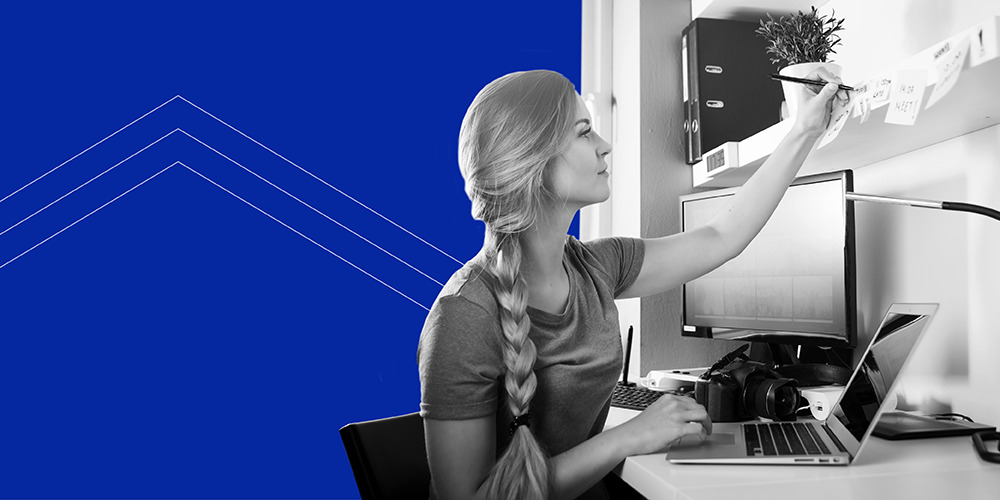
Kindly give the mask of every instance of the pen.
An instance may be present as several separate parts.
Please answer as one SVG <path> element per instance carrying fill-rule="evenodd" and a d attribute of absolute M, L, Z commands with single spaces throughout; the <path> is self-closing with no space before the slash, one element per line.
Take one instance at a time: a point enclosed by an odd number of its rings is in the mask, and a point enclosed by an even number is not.
<path fill-rule="evenodd" d="M 809 84 L 814 85 L 823 86 L 828 82 L 817 80 L 813 80 L 793 77 L 776 74 L 769 74 L 771 79 L 787 81 L 796 83 Z M 852 87 L 841 84 L 837 86 L 842 90 L 853 91 L 856 90 Z"/>

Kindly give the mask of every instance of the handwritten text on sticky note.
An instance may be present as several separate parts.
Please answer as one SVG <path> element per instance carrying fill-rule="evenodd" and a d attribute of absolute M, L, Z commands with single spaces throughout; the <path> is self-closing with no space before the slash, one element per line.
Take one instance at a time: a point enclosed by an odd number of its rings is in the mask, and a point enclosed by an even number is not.
<path fill-rule="evenodd" d="M 942 46 L 942 52 L 936 58 L 935 67 L 937 74 L 936 82 L 926 104 L 925 109 L 929 108 L 937 102 L 954 87 L 960 76 L 969 47 L 969 37 L 964 37 L 958 42 L 953 44 L 949 42 Z"/>
<path fill-rule="evenodd" d="M 875 79 L 870 79 L 862 85 L 855 85 L 856 92 L 852 95 L 853 107 L 852 117 L 861 117 L 860 123 L 865 123 L 871 114 L 872 106 L 872 93 L 875 86 Z"/>
<path fill-rule="evenodd" d="M 880 107 L 889 100 L 893 79 L 887 76 L 883 77 L 875 78 L 870 89 L 870 101 L 873 109 Z"/>
<path fill-rule="evenodd" d="M 856 92 L 851 92 L 848 98 L 841 98 L 839 94 L 833 98 L 832 110 L 831 115 L 830 122 L 817 148 L 821 148 L 833 141 L 839 134 L 850 116 L 850 112 L 854 104 L 856 97 Z"/>
<path fill-rule="evenodd" d="M 997 57 L 997 36 L 995 21 L 991 20 L 986 23 L 977 26 L 970 34 L 971 45 L 970 50 L 970 67 L 974 67 L 985 62 Z"/>
<path fill-rule="evenodd" d="M 923 69 L 897 70 L 891 89 L 885 123 L 908 125 L 914 124 L 919 113 L 922 100 L 926 85 L 927 71 Z"/>

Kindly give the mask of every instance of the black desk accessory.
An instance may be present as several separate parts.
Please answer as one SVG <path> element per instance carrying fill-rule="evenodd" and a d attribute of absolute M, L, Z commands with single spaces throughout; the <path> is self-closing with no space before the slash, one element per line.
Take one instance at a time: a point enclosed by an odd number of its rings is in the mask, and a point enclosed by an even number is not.
<path fill-rule="evenodd" d="M 923 438 L 972 435 L 978 432 L 987 431 L 995 431 L 995 427 L 988 425 L 962 420 L 946 420 L 899 411 L 887 412 L 880 417 L 873 431 L 873 435 L 890 440 L 899 440 Z"/>
<path fill-rule="evenodd" d="M 631 348 L 633 335 L 633 326 L 630 324 L 627 334 L 626 347 L 624 355 L 624 365 L 621 385 L 628 387 L 635 386 L 635 382 L 628 382 L 628 375 L 629 369 Z"/>
<path fill-rule="evenodd" d="M 996 452 L 989 450 L 984 441 L 1000 441 L 1000 433 L 993 431 L 981 431 L 974 434 L 972 437 L 975 449 L 983 460 L 996 463 L 1000 463 L 1000 449 Z"/>

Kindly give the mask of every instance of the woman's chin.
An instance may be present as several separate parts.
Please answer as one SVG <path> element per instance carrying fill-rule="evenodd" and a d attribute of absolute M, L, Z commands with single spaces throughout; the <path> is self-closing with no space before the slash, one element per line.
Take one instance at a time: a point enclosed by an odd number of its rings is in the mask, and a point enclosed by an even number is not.
<path fill-rule="evenodd" d="M 591 202 L 590 204 L 595 204 L 602 203 L 606 201 L 610 198 L 610 188 L 606 188 L 599 193 Z"/>

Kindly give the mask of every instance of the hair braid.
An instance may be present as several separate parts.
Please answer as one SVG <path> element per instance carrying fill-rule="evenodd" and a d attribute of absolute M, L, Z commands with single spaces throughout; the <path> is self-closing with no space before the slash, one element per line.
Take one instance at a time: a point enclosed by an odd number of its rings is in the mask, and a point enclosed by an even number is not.
<path fill-rule="evenodd" d="M 508 395 L 507 405 L 512 415 L 519 416 L 529 412 L 530 404 L 536 389 L 536 377 L 533 370 L 536 359 L 535 345 L 528 335 L 531 324 L 527 314 L 527 286 L 520 272 L 521 256 L 521 245 L 517 235 L 505 235 L 493 241 L 500 240 L 491 270 L 498 280 L 496 295 L 503 334 L 503 357 L 506 368 L 504 384 Z M 549 496 L 549 466 L 547 457 L 527 425 L 516 427 L 510 444 L 495 464 L 487 481 L 487 490 L 492 498 L 509 499 L 543 499 Z"/>

